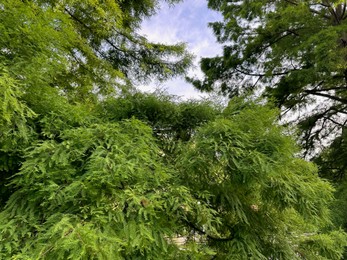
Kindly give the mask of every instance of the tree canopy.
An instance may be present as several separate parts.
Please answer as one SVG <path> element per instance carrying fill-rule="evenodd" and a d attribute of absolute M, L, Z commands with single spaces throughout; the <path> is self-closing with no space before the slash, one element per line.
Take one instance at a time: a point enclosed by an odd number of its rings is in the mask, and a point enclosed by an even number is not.
<path fill-rule="evenodd" d="M 83 99 L 92 92 L 101 94 L 108 93 L 116 88 L 120 89 L 129 83 L 138 80 L 145 81 L 155 76 L 159 79 L 164 79 L 184 72 L 190 63 L 190 56 L 186 52 L 183 44 L 169 46 L 158 43 L 152 43 L 136 32 L 142 19 L 155 13 L 158 6 L 158 1 L 151 0 L 135 1 L 54 1 L 46 0 L 32 1 L 6 0 L 1 3 L 1 12 L 0 16 L 1 26 L 0 30 L 2 35 L 0 44 L 1 66 L 6 67 L 11 76 L 20 81 L 25 80 L 25 87 L 35 87 L 50 86 L 65 92 L 72 99 Z M 179 1 L 166 1 L 173 3 Z"/>
<path fill-rule="evenodd" d="M 0 98 L 2 106 L 1 145 L 0 159 L 2 163 L 1 170 L 5 171 L 1 176 L 1 182 L 18 170 L 25 148 L 35 140 L 45 138 L 56 138 L 62 130 L 69 125 L 78 126 L 82 124 L 92 108 L 102 98 L 131 90 L 134 81 L 146 81 L 153 77 L 160 80 L 184 73 L 190 62 L 190 56 L 186 51 L 183 44 L 169 46 L 158 43 L 152 43 L 136 32 L 142 20 L 155 13 L 159 5 L 159 1 L 46 1 L 42 0 L 35 1 L 5 0 L 0 3 L 0 32 L 2 36 L 0 40 Z M 2 192 L 7 193 L 7 189 L 2 182 Z M 166 1 L 173 4 L 178 1 Z"/>
<path fill-rule="evenodd" d="M 303 115 L 307 108 L 310 112 L 308 116 L 300 117 L 300 125 L 303 130 L 303 141 L 307 150 L 321 148 L 325 146 L 322 141 L 340 134 L 346 123 L 346 67 L 346 28 L 347 24 L 346 1 L 236 1 L 208 0 L 209 6 L 223 15 L 223 21 L 211 23 L 213 29 L 217 39 L 224 47 L 223 55 L 211 58 L 202 59 L 201 67 L 205 74 L 205 79 L 201 81 L 197 80 L 193 82 L 199 89 L 206 90 L 216 89 L 227 95 L 232 96 L 249 91 L 262 92 L 285 111 L 299 111 Z"/>
<path fill-rule="evenodd" d="M 287 119 L 296 118 L 293 124 L 298 125 L 303 154 L 319 165 L 319 175 L 325 177 L 334 182 L 338 189 L 339 202 L 334 207 L 337 223 L 346 227 L 345 197 L 346 191 L 346 113 L 346 86 L 347 82 L 346 51 L 347 2 L 339 0 L 313 1 L 238 1 L 208 0 L 209 7 L 223 14 L 223 20 L 210 24 L 219 43 L 223 44 L 223 54 L 216 57 L 201 59 L 201 67 L 205 74 L 204 80 L 189 79 L 198 89 L 206 91 L 216 90 L 230 97 L 251 93 L 262 97 L 275 103 L 282 111 L 281 116 Z"/>
<path fill-rule="evenodd" d="M 34 135 L 45 135 L 33 141 L 25 150 L 20 168 L 8 182 L 11 193 L 0 214 L 1 238 L 1 257 L 20 259 L 133 259 L 167 259 L 193 257 L 197 259 L 254 258 L 260 259 L 277 258 L 305 259 L 317 254 L 328 259 L 337 259 L 342 255 L 345 238 L 343 232 L 336 230 L 329 222 L 330 217 L 329 206 L 333 198 L 331 185 L 318 177 L 316 168 L 310 163 L 295 157 L 297 150 L 294 142 L 276 122 L 277 112 L 267 107 L 235 100 L 222 112 L 210 104 L 193 102 L 177 103 L 166 96 L 137 94 L 103 101 L 78 123 L 50 114 L 44 115 L 38 124 L 41 130 Z M 173 241 L 178 235 L 187 241 L 181 247 Z M 183 123 L 187 117 L 197 119 L 187 124 Z"/>
<path fill-rule="evenodd" d="M 292 130 L 278 124 L 279 111 L 271 106 L 244 98 L 232 99 L 225 109 L 208 100 L 184 102 L 162 93 L 144 94 L 133 89 L 132 82 L 155 77 L 160 80 L 184 73 L 191 60 L 183 45 L 168 46 L 150 42 L 136 33 L 140 20 L 156 12 L 158 2 L 153 0 L 133 1 L 18 1 L 3 0 L 0 6 L 0 33 L 5 36 L 0 39 L 0 253 L 0 259 L 340 259 L 346 244 L 346 234 L 333 224 L 330 209 L 335 203 L 333 195 L 334 189 L 329 182 L 320 178 L 315 165 L 298 157 L 299 150 L 290 134 Z"/>

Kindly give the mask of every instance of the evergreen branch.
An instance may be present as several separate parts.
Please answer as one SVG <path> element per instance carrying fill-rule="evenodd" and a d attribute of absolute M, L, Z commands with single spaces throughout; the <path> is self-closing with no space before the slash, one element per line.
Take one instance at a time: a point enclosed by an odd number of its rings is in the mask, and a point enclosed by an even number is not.
<path fill-rule="evenodd" d="M 102 39 L 107 42 L 110 46 L 116 50 L 128 55 L 134 59 L 140 62 L 143 61 L 133 53 L 137 51 L 131 51 L 122 49 L 115 45 L 110 39 L 106 38 Z M 68 8 L 64 8 L 64 9 L 70 17 L 76 21 L 92 33 L 94 33 L 93 29 L 89 26 L 87 25 L 70 11 L 69 12 Z M 126 34 L 121 32 L 118 30 L 116 30 L 116 33 L 122 36 L 132 42 L 139 45 L 144 46 L 143 42 L 138 41 L 132 37 Z M 162 64 L 168 66 L 172 64 L 161 59 L 159 63 L 157 62 L 146 59 L 146 63 L 154 66 Z M 100 51 L 94 48 L 93 49 L 105 58 L 104 53 L 103 55 Z"/>
<path fill-rule="evenodd" d="M 80 24 L 91 32 L 93 33 L 94 32 L 92 28 L 84 23 L 83 21 L 73 14 L 73 13 L 68 10 L 68 8 L 64 8 L 64 9 L 68 14 L 68 15 Z M 103 39 L 115 49 L 119 51 L 125 53 L 129 53 L 124 50 L 123 50 L 118 47 L 108 39 L 107 38 Z M 133 56 L 131 56 L 134 58 L 137 58 Z"/>
<path fill-rule="evenodd" d="M 271 42 L 269 41 L 266 45 L 262 46 L 261 45 L 261 49 L 260 53 L 262 53 L 268 48 L 277 43 L 288 36 L 294 35 L 295 36 L 300 36 L 297 32 L 292 29 L 288 29 L 283 31 L 276 33 L 278 34 L 272 35 L 270 36 L 273 37 L 277 37 L 275 36 L 280 35 L 282 35 L 276 38 L 272 41 Z M 298 28 L 294 30 L 304 29 L 302 28 Z M 285 34 L 283 34 L 284 32 Z"/>
<path fill-rule="evenodd" d="M 281 35 L 281 36 L 276 39 L 275 39 L 271 42 L 270 42 L 262 48 L 263 50 L 261 51 L 265 51 L 264 50 L 270 47 L 274 44 L 287 37 L 288 36 L 289 36 L 293 34 L 296 36 L 298 36 L 298 35 L 296 32 L 295 34 L 292 32 L 288 30 L 289 31 L 283 31 L 285 32 L 289 32 L 289 33 Z M 282 31 L 281 33 L 283 33 Z"/>

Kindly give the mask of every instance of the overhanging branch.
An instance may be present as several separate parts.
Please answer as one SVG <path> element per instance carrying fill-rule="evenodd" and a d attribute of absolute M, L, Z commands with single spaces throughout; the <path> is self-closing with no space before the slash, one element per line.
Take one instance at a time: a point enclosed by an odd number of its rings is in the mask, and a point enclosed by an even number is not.
<path fill-rule="evenodd" d="M 331 95 L 324 93 L 322 93 L 318 90 L 304 90 L 303 92 L 307 94 L 318 96 L 325 97 L 332 100 L 340 102 L 344 104 L 347 104 L 347 99 L 340 98 L 336 96 Z"/>

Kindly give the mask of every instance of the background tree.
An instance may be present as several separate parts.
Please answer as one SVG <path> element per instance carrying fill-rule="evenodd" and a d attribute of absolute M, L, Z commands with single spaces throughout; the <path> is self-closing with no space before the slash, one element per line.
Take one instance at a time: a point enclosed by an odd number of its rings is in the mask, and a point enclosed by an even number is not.
<path fill-rule="evenodd" d="M 146 38 L 136 33 L 142 19 L 155 13 L 159 2 L 154 0 L 134 1 L 52 1 L 48 0 L 26 1 L 14 1 L 6 0 L 1 3 L 1 36 L 0 47 L 1 65 L 6 67 L 11 76 L 25 83 L 26 87 L 50 86 L 61 90 L 74 99 L 93 93 L 106 93 L 127 84 L 128 80 L 147 80 L 154 76 L 160 79 L 164 79 L 184 72 L 190 64 L 190 56 L 186 53 L 183 43 L 171 46 L 149 42 Z M 179 2 L 174 0 L 166 2 L 172 3 Z"/>
<path fill-rule="evenodd" d="M 298 151 L 294 140 L 284 134 L 285 129 L 279 126 L 277 122 L 277 111 L 249 102 L 245 103 L 233 99 L 223 113 L 223 116 L 203 126 L 189 144 L 191 149 L 185 149 L 177 162 L 180 167 L 185 183 L 194 193 L 207 192 L 212 197 L 202 200 L 218 213 L 221 223 L 215 230 L 215 234 L 205 233 L 203 227 L 191 222 L 187 223 L 199 232 L 206 235 L 207 244 L 216 251 L 215 259 L 340 259 L 346 242 L 346 237 L 327 224 L 328 205 L 332 194 L 330 185 L 318 177 L 317 170 L 312 164 L 294 156 Z"/>
<path fill-rule="evenodd" d="M 224 45 L 223 55 L 218 57 L 202 59 L 201 67 L 207 77 L 202 81 L 193 81 L 198 88 L 204 90 L 209 90 L 216 88 L 226 95 L 233 96 L 248 91 L 264 91 L 265 95 L 274 100 L 279 107 L 283 108 L 283 112 L 300 110 L 301 115 L 307 108 L 311 112 L 308 116 L 300 117 L 300 125 L 303 131 L 303 141 L 306 151 L 324 147 L 324 140 L 340 134 L 346 123 L 346 79 L 347 71 L 346 34 L 347 24 L 346 1 L 231 1 L 209 0 L 209 7 L 222 13 L 224 20 L 211 24 L 218 41 Z"/>

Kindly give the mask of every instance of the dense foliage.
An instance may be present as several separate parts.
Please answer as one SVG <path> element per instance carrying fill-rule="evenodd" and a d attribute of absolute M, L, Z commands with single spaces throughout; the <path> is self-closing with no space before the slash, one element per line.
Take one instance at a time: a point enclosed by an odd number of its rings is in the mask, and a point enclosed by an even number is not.
<path fill-rule="evenodd" d="M 294 0 L 286 1 L 237 1 L 209 0 L 209 6 L 223 15 L 223 21 L 211 24 L 218 42 L 224 45 L 223 55 L 211 58 L 202 59 L 201 67 L 207 77 L 202 81 L 194 81 L 195 85 L 202 90 L 218 89 L 225 94 L 232 96 L 248 91 L 265 91 L 265 95 L 270 98 L 286 112 L 299 110 L 301 115 L 305 115 L 307 107 L 310 112 L 308 117 L 304 116 L 300 118 L 300 125 L 303 131 L 303 142 L 306 150 L 321 148 L 325 145 L 322 140 L 341 134 L 341 129 L 345 127 L 347 98 L 346 93 L 347 76 L 346 55 L 346 34 L 347 22 L 346 1 L 337 0 L 317 1 L 298 1 Z"/>
<path fill-rule="evenodd" d="M 246 92 L 262 96 L 276 104 L 282 111 L 281 115 L 287 120 L 291 120 L 294 124 L 299 126 L 303 154 L 319 165 L 319 175 L 333 182 L 339 190 L 336 194 L 339 199 L 337 204 L 333 207 L 336 215 L 335 221 L 340 225 L 347 227 L 347 217 L 345 209 L 346 179 L 346 141 L 347 69 L 346 60 L 347 40 L 346 36 L 347 22 L 347 2 L 342 0 L 308 1 L 287 0 L 283 1 L 238 1 L 208 0 L 209 7 L 223 14 L 223 21 L 211 23 L 218 42 L 223 44 L 223 55 L 211 58 L 201 59 L 201 67 L 206 77 L 202 80 L 189 79 L 199 89 L 208 91 L 216 90 L 231 97 L 239 95 Z"/>
<path fill-rule="evenodd" d="M 298 149 L 288 130 L 277 123 L 278 111 L 258 103 L 234 98 L 224 110 L 209 101 L 182 101 L 161 93 L 144 95 L 132 89 L 131 82 L 156 77 L 160 79 L 183 73 L 191 60 L 182 45 L 170 46 L 150 43 L 135 32 L 141 20 L 155 12 L 158 2 L 152 0 L 130 1 L 51 1 L 47 0 L 19 1 L 3 0 L 0 5 L 1 36 L 0 47 L 0 253 L 0 259 L 340 259 L 346 242 L 346 234 L 332 224 L 329 207 L 334 203 L 332 185 L 318 177 L 317 169 L 313 164 L 298 158 Z"/>
<path fill-rule="evenodd" d="M 317 169 L 311 164 L 294 156 L 298 150 L 290 137 L 284 135 L 283 130 L 276 122 L 277 113 L 269 108 L 250 104 L 239 104 L 233 100 L 221 117 L 202 127 L 190 143 L 190 149 L 179 158 L 182 174 L 193 191 L 197 193 L 202 191 L 207 192 L 212 196 L 207 201 L 218 213 L 221 223 L 216 229 L 217 237 L 210 235 L 208 239 L 209 245 L 217 251 L 216 258 L 221 259 L 339 259 L 347 238 L 340 232 L 330 232 L 326 225 L 329 221 L 327 205 L 331 199 L 331 186 L 318 178 Z M 334 246 L 330 244 L 333 240 Z"/>
<path fill-rule="evenodd" d="M 13 113 L 13 123 L 24 125 L 15 132 L 9 132 L 22 139 L 21 130 L 29 135 L 26 139 L 31 141 L 22 152 L 20 169 L 12 170 L 13 177 L 6 180 L 10 197 L 2 196 L 6 203 L 0 215 L 1 235 L 1 258 L 32 259 L 163 259 L 193 257 L 197 259 L 254 258 L 308 258 L 318 254 L 324 259 L 339 259 L 343 250 L 345 235 L 330 224 L 330 215 L 328 207 L 332 201 L 332 187 L 318 177 L 316 167 L 293 155 L 298 151 L 293 141 L 276 122 L 277 112 L 267 107 L 235 100 L 222 112 L 211 104 L 204 102 L 178 102 L 165 95 L 146 95 L 139 93 L 102 101 L 93 109 L 69 104 L 62 99 L 59 104 L 60 113 L 43 112 L 34 114 L 30 108 L 19 102 L 20 96 L 12 96 L 18 104 L 18 112 Z M 186 239 L 183 246 L 174 242 L 177 235 Z M 34 124 L 36 128 L 30 130 L 31 117 L 42 118 Z M 13 148 L 7 152 L 3 151 L 5 155 L 11 154 Z"/>
<path fill-rule="evenodd" d="M 72 99 L 76 100 L 85 99 L 91 92 L 104 94 L 126 85 L 131 81 L 145 81 L 154 76 L 160 79 L 164 79 L 184 72 L 190 62 L 190 56 L 185 52 L 184 45 L 180 44 L 171 46 L 150 42 L 142 36 L 136 33 L 142 19 L 155 13 L 159 1 L 152 0 L 132 1 L 69 1 L 33 0 L 32 1 L 4 0 L 1 4 L 0 20 L 1 24 L 0 54 L 2 67 L 6 67 L 11 76 L 20 81 L 25 80 L 25 87 L 35 87 L 50 86 L 61 90 Z M 178 2 L 169 0 L 166 2 Z"/>
<path fill-rule="evenodd" d="M 24 149 L 36 139 L 57 137 L 60 131 L 68 125 L 78 126 L 82 124 L 90 111 L 96 104 L 97 100 L 113 93 L 128 91 L 134 81 L 145 81 L 155 76 L 160 80 L 183 73 L 190 63 L 190 56 L 186 52 L 182 44 L 171 46 L 150 42 L 136 32 L 142 20 L 157 11 L 158 1 L 102 1 L 55 1 L 43 0 L 33 1 L 5 0 L 0 3 L 0 89 L 1 110 L 2 115 L 0 140 L 2 148 L 0 152 L 1 192 L 7 194 L 8 187 L 4 185 L 3 180 L 18 171 Z M 52 129 L 51 121 L 57 121 L 61 123 Z M 172 3 L 178 1 L 166 1 Z"/>
<path fill-rule="evenodd" d="M 209 220 L 213 220 L 212 213 L 193 198 L 188 189 L 178 184 L 173 171 L 162 163 L 160 152 L 152 136 L 151 129 L 137 120 L 127 120 L 120 123 L 110 123 L 100 124 L 66 130 L 60 136 L 59 142 L 52 140 L 41 142 L 28 151 L 20 171 L 11 182 L 17 191 L 13 193 L 1 215 L 2 236 L 1 258 L 8 258 L 14 256 L 25 259 L 130 259 L 136 257 L 160 259 L 164 256 L 180 255 L 176 245 L 168 241 L 183 230 L 181 221 L 186 213 L 195 216 L 200 213 Z M 183 204 L 187 211 L 180 210 Z"/>

